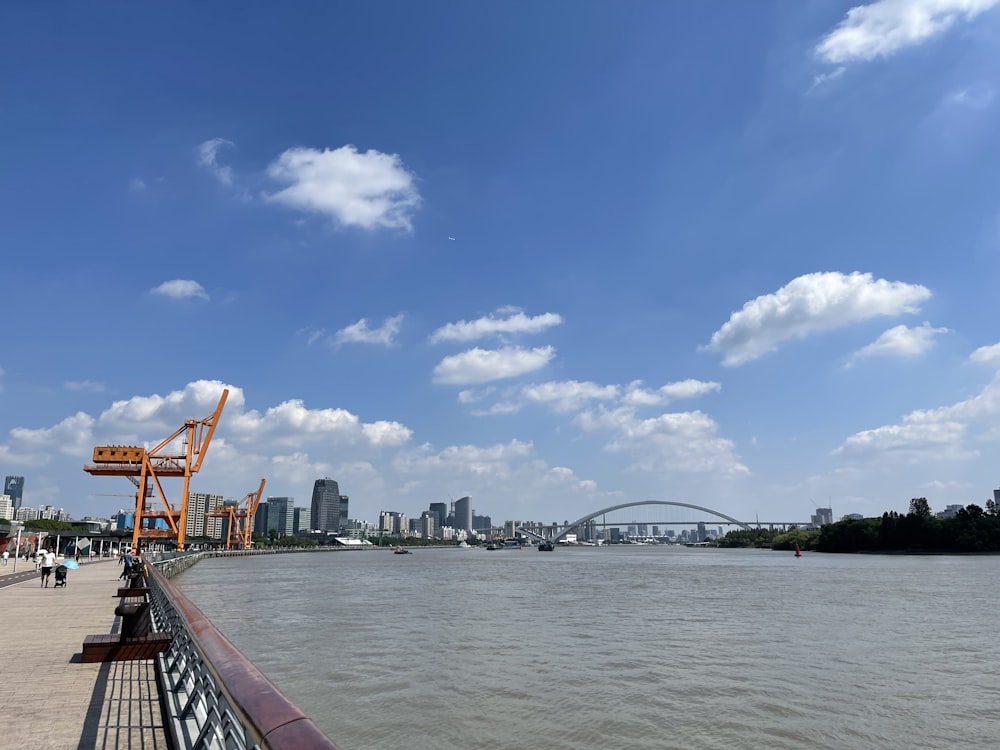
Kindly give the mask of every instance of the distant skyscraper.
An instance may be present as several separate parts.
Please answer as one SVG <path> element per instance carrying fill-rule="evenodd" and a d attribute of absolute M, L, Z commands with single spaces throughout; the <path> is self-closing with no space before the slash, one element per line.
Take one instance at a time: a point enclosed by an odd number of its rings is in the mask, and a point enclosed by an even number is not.
<path fill-rule="evenodd" d="M 269 497 L 267 501 L 267 531 L 275 530 L 279 536 L 288 536 L 294 534 L 294 521 L 295 511 L 293 497 Z"/>
<path fill-rule="evenodd" d="M 469 532 L 473 532 L 473 515 L 471 501 L 471 496 L 465 496 L 455 501 L 454 506 L 454 525 L 456 529 L 461 529 Z"/>
<path fill-rule="evenodd" d="M 268 524 L 268 506 L 266 501 L 258 504 L 254 519 L 253 533 L 262 536 L 267 536 Z"/>
<path fill-rule="evenodd" d="M 24 476 L 6 476 L 3 494 L 10 497 L 13 511 L 16 512 L 22 505 L 23 498 Z"/>
<path fill-rule="evenodd" d="M 294 507 L 294 516 L 293 533 L 296 534 L 300 531 L 309 529 L 308 528 L 310 509 L 303 507 Z"/>
<path fill-rule="evenodd" d="M 436 534 L 440 534 L 440 530 L 447 525 L 448 508 L 446 503 L 440 502 L 436 502 L 429 505 L 429 511 L 436 515 Z"/>
<path fill-rule="evenodd" d="M 436 529 L 437 517 L 436 513 L 429 510 L 422 513 L 420 519 L 420 536 L 425 539 L 430 539 L 434 538 Z"/>
<path fill-rule="evenodd" d="M 334 531 L 339 531 L 341 522 L 341 497 L 338 483 L 329 477 L 315 480 L 312 497 L 310 519 L 310 526 L 311 530 Z"/>
<path fill-rule="evenodd" d="M 220 535 L 222 526 L 221 519 L 206 518 L 206 514 L 214 511 L 216 507 L 223 505 L 223 496 L 218 494 L 198 493 L 189 493 L 188 500 L 185 527 L 185 536 L 189 538 L 200 537 L 219 538 L 209 532 L 209 527 L 213 530 L 218 529 Z"/>

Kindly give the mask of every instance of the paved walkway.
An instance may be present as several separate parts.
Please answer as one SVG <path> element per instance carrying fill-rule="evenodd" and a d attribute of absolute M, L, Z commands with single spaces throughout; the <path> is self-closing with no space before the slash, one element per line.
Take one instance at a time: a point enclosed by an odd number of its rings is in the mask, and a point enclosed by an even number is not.
<path fill-rule="evenodd" d="M 3 747 L 39 750 L 87 750 L 98 748 L 169 750 L 152 660 L 98 664 L 80 663 L 80 653 L 85 635 L 114 632 L 118 625 L 114 612 L 120 567 L 112 560 L 82 564 L 78 570 L 68 570 L 67 587 L 53 588 L 54 576 L 47 589 L 40 587 L 40 574 L 21 559 L 14 574 L 12 561 L 0 569 L 0 658 L 4 687 L 0 692 L 0 714 L 3 718 Z"/>

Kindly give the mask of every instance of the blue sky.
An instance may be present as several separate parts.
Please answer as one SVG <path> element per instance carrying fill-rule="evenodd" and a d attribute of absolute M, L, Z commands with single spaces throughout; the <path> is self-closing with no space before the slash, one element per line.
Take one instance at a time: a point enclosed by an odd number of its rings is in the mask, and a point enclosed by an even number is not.
<path fill-rule="evenodd" d="M 1000 411 L 1000 146 L 997 142 L 1000 0 L 882 0 L 867 4 L 777 1 L 748 3 L 278 3 L 70 4 L 7 3 L 0 11 L 0 185 L 3 306 L 0 364 L 0 473 L 25 475 L 25 505 L 59 505 L 77 516 L 111 514 L 130 484 L 82 472 L 95 444 L 156 444 L 185 422 L 211 414 L 223 385 L 232 392 L 194 490 L 240 498 L 267 477 L 266 495 L 292 495 L 306 506 L 314 479 L 331 475 L 351 498 L 351 516 L 373 521 L 383 508 L 417 515 L 430 503 L 471 493 L 476 512 L 503 519 L 566 520 L 617 502 L 665 500 L 702 504 L 741 518 L 805 520 L 814 506 L 832 504 L 835 515 L 905 510 L 911 497 L 926 496 L 934 507 L 984 501 L 999 483 Z"/>

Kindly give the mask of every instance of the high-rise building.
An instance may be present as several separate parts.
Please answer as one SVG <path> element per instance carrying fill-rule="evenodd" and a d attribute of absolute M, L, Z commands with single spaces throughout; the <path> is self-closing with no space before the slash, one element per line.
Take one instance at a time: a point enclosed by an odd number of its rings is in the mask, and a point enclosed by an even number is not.
<path fill-rule="evenodd" d="M 345 495 L 340 495 L 339 499 L 340 501 L 340 516 L 338 530 L 346 529 L 349 519 L 349 496 Z"/>
<path fill-rule="evenodd" d="M 254 516 L 253 527 L 253 533 L 263 537 L 267 537 L 268 523 L 268 507 L 267 502 L 259 503 Z"/>
<path fill-rule="evenodd" d="M 473 532 L 473 511 L 471 503 L 471 496 L 464 496 L 454 502 L 454 527 L 468 532 Z"/>
<path fill-rule="evenodd" d="M 13 511 L 15 512 L 21 507 L 23 500 L 24 477 L 8 475 L 5 479 L 3 494 L 10 496 Z"/>
<path fill-rule="evenodd" d="M 437 516 L 435 512 L 429 510 L 423 512 L 419 520 L 420 524 L 420 536 L 424 539 L 430 539 L 434 538 L 436 530 Z"/>
<path fill-rule="evenodd" d="M 222 505 L 224 499 L 222 495 L 205 493 L 189 493 L 185 526 L 185 538 L 199 537 L 220 538 L 221 534 L 221 519 L 208 518 L 206 514 L 212 512 L 217 507 Z M 219 535 L 215 536 L 207 532 L 208 526 L 219 530 Z"/>
<path fill-rule="evenodd" d="M 14 510 L 11 497 L 8 494 L 0 495 L 0 519 L 7 520 L 13 520 L 14 516 Z"/>
<path fill-rule="evenodd" d="M 303 507 L 294 507 L 294 513 L 293 534 L 297 534 L 301 531 L 308 530 L 308 526 L 310 509 Z"/>
<path fill-rule="evenodd" d="M 312 497 L 310 517 L 310 530 L 329 531 L 339 531 L 341 524 L 341 497 L 338 483 L 329 477 L 315 480 Z"/>
<path fill-rule="evenodd" d="M 429 505 L 429 511 L 436 515 L 436 529 L 435 534 L 439 535 L 441 529 L 447 525 L 448 508 L 446 503 L 442 502 L 436 502 Z"/>
<path fill-rule="evenodd" d="M 289 536 L 294 534 L 295 518 L 294 497 L 269 497 L 267 501 L 267 527 L 268 535 L 273 530 L 280 536 Z"/>

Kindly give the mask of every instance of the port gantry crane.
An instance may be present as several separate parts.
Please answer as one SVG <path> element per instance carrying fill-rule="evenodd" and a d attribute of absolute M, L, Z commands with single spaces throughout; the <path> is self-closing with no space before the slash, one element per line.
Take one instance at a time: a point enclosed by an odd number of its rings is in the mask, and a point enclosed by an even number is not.
<path fill-rule="evenodd" d="M 254 524 L 254 519 L 267 479 L 262 478 L 258 489 L 254 492 L 249 492 L 239 504 L 224 504 L 216 507 L 213 511 L 206 513 L 206 517 L 224 518 L 228 520 L 228 527 L 226 533 L 226 550 L 237 549 L 247 550 L 252 549 L 252 536 Z"/>
<path fill-rule="evenodd" d="M 94 448 L 93 464 L 84 466 L 85 471 L 96 476 L 125 476 L 136 485 L 136 509 L 134 521 L 133 548 L 139 550 L 141 539 L 176 539 L 177 551 L 184 550 L 184 545 L 190 478 L 199 471 L 228 396 L 228 389 L 223 389 L 218 405 L 212 414 L 202 420 L 187 420 L 183 426 L 150 450 L 133 446 L 98 446 Z M 183 487 L 178 509 L 166 499 L 161 480 L 168 477 L 183 478 Z M 150 503 L 157 496 L 162 504 L 162 510 L 155 510 Z M 175 449 L 178 439 L 182 439 L 179 452 Z M 165 522 L 165 529 L 162 523 L 157 527 L 158 520 Z"/>

